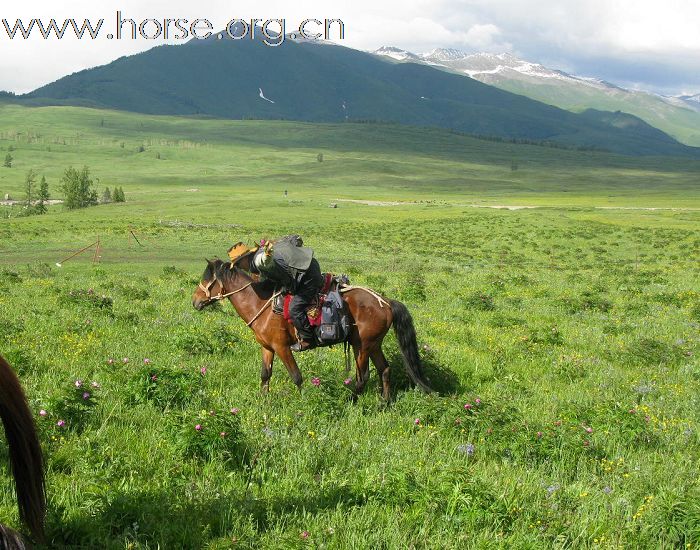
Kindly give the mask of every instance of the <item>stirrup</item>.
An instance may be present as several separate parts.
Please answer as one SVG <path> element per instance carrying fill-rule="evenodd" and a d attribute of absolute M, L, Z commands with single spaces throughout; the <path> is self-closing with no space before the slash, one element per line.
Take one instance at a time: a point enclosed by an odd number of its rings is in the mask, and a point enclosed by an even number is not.
<path fill-rule="evenodd" d="M 293 344 L 290 349 L 294 352 L 300 352 L 312 349 L 316 347 L 315 342 L 311 341 L 304 340 L 300 340 Z"/>

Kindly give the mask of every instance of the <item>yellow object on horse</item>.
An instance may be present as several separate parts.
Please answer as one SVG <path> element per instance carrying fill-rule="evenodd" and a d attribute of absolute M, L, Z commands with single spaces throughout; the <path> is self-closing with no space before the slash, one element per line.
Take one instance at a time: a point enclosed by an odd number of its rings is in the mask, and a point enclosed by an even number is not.
<path fill-rule="evenodd" d="M 245 243 L 239 242 L 231 247 L 228 251 L 228 255 L 233 265 L 239 258 L 249 253 L 256 252 L 259 248 L 258 246 L 252 247 L 247 246 Z"/>

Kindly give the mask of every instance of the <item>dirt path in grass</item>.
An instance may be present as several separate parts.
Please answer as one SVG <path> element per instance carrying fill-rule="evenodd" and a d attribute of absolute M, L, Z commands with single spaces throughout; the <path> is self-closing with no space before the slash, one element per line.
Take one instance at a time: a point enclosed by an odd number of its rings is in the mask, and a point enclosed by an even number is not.
<path fill-rule="evenodd" d="M 445 203 L 444 206 L 455 206 L 464 207 L 515 210 L 549 208 L 590 208 L 598 210 L 622 210 L 645 211 L 700 211 L 700 208 L 686 207 L 647 207 L 625 206 L 597 206 L 589 207 L 577 205 L 514 205 L 488 204 L 477 204 Z M 349 199 L 335 199 L 336 201 L 373 206 L 388 206 L 419 205 L 430 204 L 430 202 L 412 201 L 384 201 Z"/>

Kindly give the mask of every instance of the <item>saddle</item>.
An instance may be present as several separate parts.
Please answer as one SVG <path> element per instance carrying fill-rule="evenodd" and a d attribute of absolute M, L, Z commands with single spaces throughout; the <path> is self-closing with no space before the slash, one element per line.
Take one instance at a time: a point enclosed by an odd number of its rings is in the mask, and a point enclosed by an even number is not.
<path fill-rule="evenodd" d="M 322 273 L 323 283 L 321 290 L 308 307 L 306 313 L 312 327 L 316 327 L 320 326 L 322 319 L 321 312 L 326 296 L 330 291 L 335 290 L 340 286 L 348 284 L 349 280 L 346 275 L 336 276 L 330 273 Z M 290 323 L 292 323 L 289 311 L 290 303 L 294 295 L 287 293 L 278 295 L 273 302 L 272 307 L 274 313 L 282 316 Z"/>

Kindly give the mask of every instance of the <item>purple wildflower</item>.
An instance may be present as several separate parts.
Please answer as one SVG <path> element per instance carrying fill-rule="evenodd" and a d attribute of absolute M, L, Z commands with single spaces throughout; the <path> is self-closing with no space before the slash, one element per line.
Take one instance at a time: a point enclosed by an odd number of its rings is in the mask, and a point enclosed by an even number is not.
<path fill-rule="evenodd" d="M 315 377 L 311 379 L 311 384 L 317 387 L 320 386 L 321 382 L 320 378 L 316 377 Z"/>
<path fill-rule="evenodd" d="M 457 450 L 461 453 L 468 455 L 466 456 L 471 456 L 474 454 L 475 448 L 473 444 L 472 443 L 468 443 L 466 444 L 462 444 L 457 447 Z"/>

